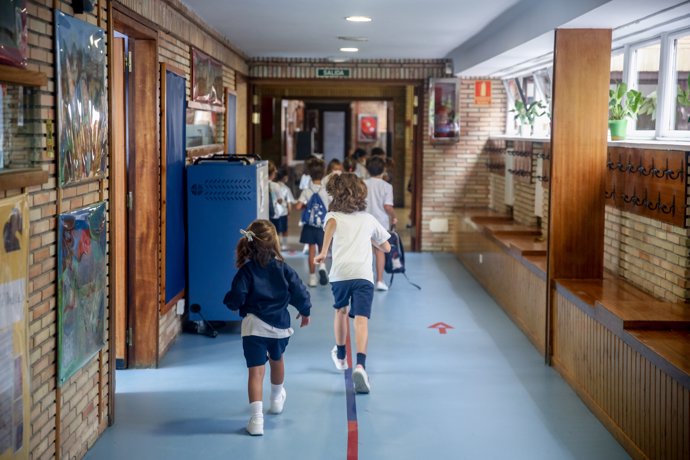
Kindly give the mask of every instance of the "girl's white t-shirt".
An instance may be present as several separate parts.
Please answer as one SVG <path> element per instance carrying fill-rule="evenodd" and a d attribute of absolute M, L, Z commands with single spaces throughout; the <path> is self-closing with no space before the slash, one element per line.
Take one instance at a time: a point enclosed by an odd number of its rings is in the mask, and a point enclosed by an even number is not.
<path fill-rule="evenodd" d="M 290 188 L 282 182 L 270 182 L 271 192 L 273 193 L 275 218 L 287 216 L 289 210 L 288 205 L 296 202 Z M 282 199 L 282 203 L 277 202 L 278 198 Z"/>
<path fill-rule="evenodd" d="M 380 178 L 376 177 L 372 177 L 364 181 L 367 186 L 368 193 L 367 200 L 367 207 L 366 211 L 373 215 L 386 229 L 390 228 L 390 219 L 388 214 L 385 209 L 385 205 L 393 206 L 393 189 L 391 184 Z"/>
<path fill-rule="evenodd" d="M 336 229 L 333 236 L 332 245 L 332 264 L 329 276 L 330 282 L 358 279 L 369 280 L 373 285 L 372 252 L 372 240 L 378 244 L 386 242 L 390 237 L 388 231 L 369 213 L 363 211 L 349 214 L 340 212 L 327 212 L 325 219 L 326 224 L 331 218 L 336 220 Z"/>

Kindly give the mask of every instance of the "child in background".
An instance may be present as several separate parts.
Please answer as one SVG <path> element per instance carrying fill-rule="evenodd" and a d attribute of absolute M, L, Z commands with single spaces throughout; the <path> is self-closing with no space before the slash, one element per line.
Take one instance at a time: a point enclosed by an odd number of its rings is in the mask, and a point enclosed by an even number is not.
<path fill-rule="evenodd" d="M 322 180 L 322 185 L 327 188 L 328 182 L 333 175 L 343 173 L 343 166 L 341 162 L 337 159 L 332 159 L 328 164 L 327 168 L 326 175 Z"/>
<path fill-rule="evenodd" d="M 300 242 L 309 245 L 308 253 L 309 275 L 308 286 L 315 287 L 319 282 L 322 286 L 328 284 L 328 275 L 325 264 L 323 262 L 318 265 L 319 278 L 317 283 L 316 267 L 314 262 L 314 258 L 318 250 L 322 249 L 324 232 L 323 227 L 324 220 L 328 204 L 330 200 L 325 188 L 321 182 L 324 175 L 325 167 L 323 160 L 317 158 L 313 158 L 307 161 L 307 170 L 311 178 L 312 182 L 310 186 L 302 191 L 296 203 L 296 209 L 301 210 L 305 208 L 309 214 L 315 214 L 314 210 L 318 208 L 322 210 L 315 220 L 311 221 L 305 220 L 304 214 L 301 220 L 303 224 L 300 238 Z M 312 199 L 316 193 L 317 197 Z"/>
<path fill-rule="evenodd" d="M 393 190 L 392 185 L 384 180 L 383 176 L 385 172 L 385 159 L 381 156 L 372 156 L 367 162 L 367 169 L 371 177 L 364 181 L 367 187 L 367 212 L 374 216 L 384 228 L 390 229 L 392 225 L 397 224 L 397 220 L 393 206 Z M 383 279 L 385 260 L 385 256 L 383 252 L 374 249 L 376 264 L 376 280 L 375 289 L 381 291 L 387 291 L 388 287 Z"/>
<path fill-rule="evenodd" d="M 236 263 L 239 270 L 232 281 L 231 289 L 225 296 L 223 302 L 231 310 L 238 310 L 242 319 L 241 332 L 244 354 L 248 369 L 248 391 L 251 414 L 246 430 L 252 435 L 263 435 L 264 426 L 262 393 L 266 362 L 269 361 L 271 382 L 270 413 L 281 414 L 287 396 L 284 387 L 284 367 L 283 354 L 294 331 L 290 326 L 289 304 L 295 306 L 299 312 L 296 318 L 301 318 L 300 328 L 308 325 L 311 305 L 310 296 L 298 275 L 282 258 L 274 226 L 268 220 L 254 220 L 246 230 L 239 230 L 243 235 L 236 246 Z"/>
<path fill-rule="evenodd" d="M 329 181 L 328 192 L 333 198 L 326 217 L 324 243 L 320 253 L 315 259 L 315 263 L 322 263 L 326 258 L 331 241 L 333 242 L 332 253 L 333 260 L 329 277 L 331 281 L 335 309 L 334 328 L 336 346 L 330 352 L 337 370 L 347 370 L 346 353 L 346 340 L 349 317 L 354 319 L 355 341 L 357 350 L 356 367 L 352 374 L 355 388 L 358 393 L 369 393 L 370 387 L 368 376 L 366 372 L 366 357 L 368 341 L 368 323 L 371 313 L 374 287 L 372 272 L 372 245 L 384 252 L 390 252 L 389 234 L 373 216 L 365 211 L 366 207 L 367 187 L 354 173 L 343 173 L 334 177 Z"/>
<path fill-rule="evenodd" d="M 288 170 L 284 167 L 277 170 L 275 174 L 274 179 L 270 184 L 272 197 L 275 200 L 273 205 L 275 217 L 270 219 L 276 228 L 277 232 L 281 237 L 281 249 L 286 252 L 287 248 L 288 215 L 291 207 L 296 201 L 290 189 L 287 184 L 288 176 Z"/>
<path fill-rule="evenodd" d="M 367 153 L 364 149 L 359 148 L 354 151 L 352 156 L 356 163 L 356 168 L 354 172 L 359 177 L 363 179 L 368 179 L 369 175 L 366 169 Z"/>

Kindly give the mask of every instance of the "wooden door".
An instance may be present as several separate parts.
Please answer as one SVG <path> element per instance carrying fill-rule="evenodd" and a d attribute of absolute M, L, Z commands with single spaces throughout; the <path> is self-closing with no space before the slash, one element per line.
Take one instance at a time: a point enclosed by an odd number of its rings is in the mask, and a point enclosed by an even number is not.
<path fill-rule="evenodd" d="M 128 287 L 129 321 L 131 345 L 128 358 L 130 367 L 156 367 L 158 362 L 159 313 L 159 290 L 160 198 L 159 183 L 160 159 L 159 155 L 158 94 L 159 68 L 157 60 L 157 44 L 155 40 L 130 38 L 128 42 L 131 62 L 128 86 L 128 127 L 129 149 L 127 174 L 128 186 Z"/>

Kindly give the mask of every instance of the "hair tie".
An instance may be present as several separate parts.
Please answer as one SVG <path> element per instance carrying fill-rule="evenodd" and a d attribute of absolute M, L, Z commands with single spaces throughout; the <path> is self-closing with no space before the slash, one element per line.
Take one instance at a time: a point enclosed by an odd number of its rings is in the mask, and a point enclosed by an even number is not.
<path fill-rule="evenodd" d="M 254 237 L 256 237 L 256 235 L 253 231 L 249 230 L 239 229 L 240 233 L 250 242 L 252 242 Z"/>

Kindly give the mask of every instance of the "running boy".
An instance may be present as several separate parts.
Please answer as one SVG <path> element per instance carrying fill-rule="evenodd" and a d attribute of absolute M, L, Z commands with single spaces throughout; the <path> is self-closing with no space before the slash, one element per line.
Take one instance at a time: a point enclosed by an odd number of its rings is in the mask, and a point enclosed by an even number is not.
<path fill-rule="evenodd" d="M 392 185 L 384 180 L 383 176 L 385 172 L 385 161 L 384 157 L 377 155 L 370 158 L 367 162 L 366 167 L 371 177 L 365 180 L 368 192 L 367 197 L 367 211 L 374 216 L 385 229 L 390 229 L 392 225 L 397 224 L 397 218 L 394 211 L 393 204 L 393 190 Z M 385 262 L 385 257 L 384 253 L 378 250 L 374 250 L 376 270 L 376 280 L 375 289 L 381 291 L 387 291 L 388 287 L 383 279 Z"/>
<path fill-rule="evenodd" d="M 300 328 L 308 325 L 311 306 L 310 295 L 295 271 L 283 260 L 274 226 L 268 220 L 254 220 L 246 230 L 239 230 L 243 235 L 236 246 L 236 263 L 239 270 L 233 279 L 230 291 L 226 293 L 223 302 L 231 310 L 238 310 L 242 319 L 241 332 L 244 354 L 248 370 L 248 392 L 251 414 L 246 430 L 252 435 L 263 435 L 264 427 L 262 393 L 266 361 L 269 361 L 271 382 L 270 413 L 281 414 L 287 396 L 284 387 L 284 367 L 283 354 L 294 331 L 290 326 L 289 304 L 295 306 L 299 312 L 297 318 L 301 318 Z"/>
<path fill-rule="evenodd" d="M 325 216 L 330 199 L 325 187 L 321 183 L 325 169 L 324 160 L 313 158 L 307 161 L 307 170 L 312 182 L 309 186 L 302 191 L 295 206 L 297 210 L 305 209 L 301 221 L 303 225 L 300 238 L 300 243 L 309 245 L 308 253 L 309 275 L 308 285 L 314 288 L 319 282 L 322 286 L 328 284 L 328 275 L 324 261 L 318 264 L 319 278 L 317 284 L 316 266 L 314 260 L 317 250 L 321 250 L 323 244 Z"/>
<path fill-rule="evenodd" d="M 370 317 L 374 289 L 372 271 L 372 244 L 384 252 L 390 252 L 389 240 L 390 235 L 373 216 L 365 211 L 366 207 L 367 187 L 354 173 L 343 173 L 332 178 L 328 185 L 328 192 L 333 198 L 326 218 L 324 243 L 320 253 L 315 259 L 315 263 L 322 263 L 328 253 L 329 244 L 333 241 L 332 255 L 333 259 L 330 275 L 335 309 L 334 328 L 336 347 L 330 352 L 337 370 L 347 370 L 346 353 L 346 340 L 348 321 L 348 305 L 350 305 L 349 317 L 354 318 L 355 342 L 357 348 L 356 367 L 352 375 L 357 393 L 369 393 L 370 387 L 366 369 L 366 355 L 368 339 L 368 321 Z"/>

